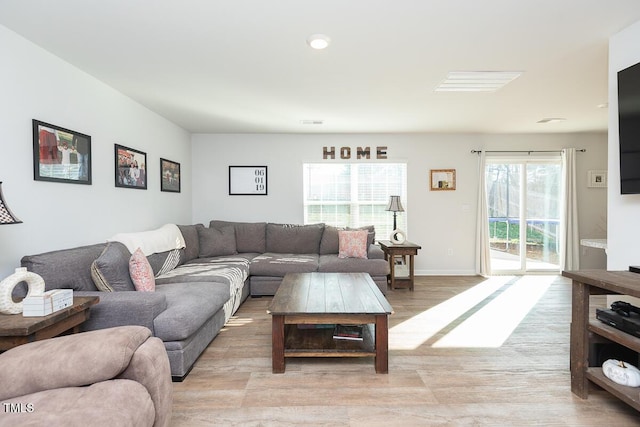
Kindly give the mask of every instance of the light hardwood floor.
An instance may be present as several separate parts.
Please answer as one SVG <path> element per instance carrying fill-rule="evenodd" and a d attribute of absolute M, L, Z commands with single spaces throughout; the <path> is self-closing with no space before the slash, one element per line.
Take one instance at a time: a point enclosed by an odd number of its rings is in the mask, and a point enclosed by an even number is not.
<path fill-rule="evenodd" d="M 571 304 L 571 282 L 559 276 L 527 276 L 520 278 L 498 277 L 487 280 L 477 277 L 417 277 L 414 293 L 404 290 L 388 291 L 387 298 L 396 312 L 390 318 L 389 374 L 375 374 L 372 359 L 288 359 L 285 374 L 271 374 L 271 317 L 266 313 L 271 297 L 248 299 L 199 359 L 183 383 L 174 383 L 173 426 L 450 426 L 640 426 L 640 414 L 604 391 L 593 389 L 587 401 L 576 397 L 570 391 L 569 355 L 569 331 Z"/>

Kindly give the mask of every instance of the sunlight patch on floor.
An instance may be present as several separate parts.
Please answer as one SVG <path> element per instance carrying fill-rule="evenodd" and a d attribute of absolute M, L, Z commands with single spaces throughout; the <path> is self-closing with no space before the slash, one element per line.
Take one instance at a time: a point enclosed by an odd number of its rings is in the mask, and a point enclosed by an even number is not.
<path fill-rule="evenodd" d="M 469 347 L 496 348 L 501 346 L 509 337 L 524 318 L 549 288 L 557 276 L 523 276 L 512 285 L 446 335 L 432 345 L 435 347 Z"/>
<path fill-rule="evenodd" d="M 413 350 L 422 345 L 434 335 L 453 321 L 487 298 L 515 277 L 512 276 L 494 276 L 463 292 L 403 322 L 389 329 L 389 350 Z"/>

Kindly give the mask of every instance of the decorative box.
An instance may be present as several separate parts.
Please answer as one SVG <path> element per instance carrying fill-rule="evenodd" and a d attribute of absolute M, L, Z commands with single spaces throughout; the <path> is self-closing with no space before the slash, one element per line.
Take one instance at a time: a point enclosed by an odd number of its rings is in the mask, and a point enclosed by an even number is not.
<path fill-rule="evenodd" d="M 45 316 L 73 305 L 73 289 L 55 289 L 43 293 L 42 295 L 30 296 L 23 299 L 23 316 L 26 317 Z"/>

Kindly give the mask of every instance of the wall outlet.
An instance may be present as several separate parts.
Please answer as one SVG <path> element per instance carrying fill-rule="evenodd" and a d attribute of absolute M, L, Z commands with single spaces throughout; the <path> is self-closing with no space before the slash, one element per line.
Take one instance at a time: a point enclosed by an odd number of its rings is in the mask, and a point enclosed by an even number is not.
<path fill-rule="evenodd" d="M 454 249 L 450 248 L 448 249 L 447 250 L 447 255 L 449 256 L 453 256 L 453 250 Z"/>

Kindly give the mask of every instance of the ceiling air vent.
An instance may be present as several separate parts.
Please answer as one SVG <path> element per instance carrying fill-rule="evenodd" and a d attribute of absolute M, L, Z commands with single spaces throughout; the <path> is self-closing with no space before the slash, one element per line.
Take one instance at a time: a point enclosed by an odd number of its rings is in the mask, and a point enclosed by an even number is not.
<path fill-rule="evenodd" d="M 438 85 L 435 89 L 436 92 L 494 92 L 501 88 L 508 83 L 520 76 L 523 72 L 487 71 L 455 71 L 448 73 L 447 78 Z"/>

